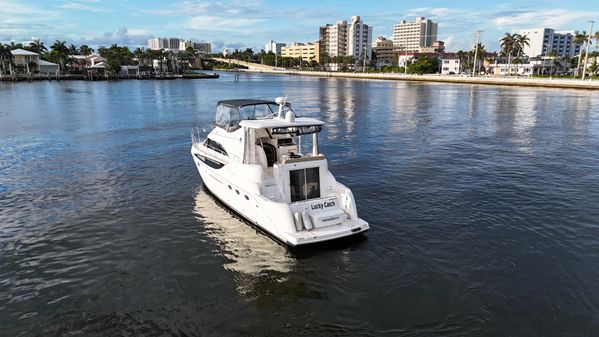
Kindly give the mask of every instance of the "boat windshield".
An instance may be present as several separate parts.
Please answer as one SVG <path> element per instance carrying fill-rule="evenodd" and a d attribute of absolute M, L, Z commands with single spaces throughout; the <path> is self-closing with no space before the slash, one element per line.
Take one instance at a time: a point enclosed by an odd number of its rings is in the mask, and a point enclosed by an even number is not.
<path fill-rule="evenodd" d="M 275 103 L 261 103 L 259 104 L 254 104 L 235 107 L 222 104 L 218 105 L 215 120 L 216 125 L 230 132 L 232 132 L 240 128 L 239 123 L 243 120 L 270 119 L 278 116 L 279 106 Z M 292 111 L 290 104 L 286 103 L 283 107 L 283 117 L 287 111 Z"/>

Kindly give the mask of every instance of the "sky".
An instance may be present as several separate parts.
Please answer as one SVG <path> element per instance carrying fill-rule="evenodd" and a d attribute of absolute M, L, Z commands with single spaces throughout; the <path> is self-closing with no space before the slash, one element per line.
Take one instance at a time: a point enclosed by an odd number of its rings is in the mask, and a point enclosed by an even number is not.
<path fill-rule="evenodd" d="M 599 29 L 599 1 L 550 1 L 509 1 L 437 1 L 371 0 L 367 1 L 329 0 L 276 1 L 272 0 L 225 0 L 217 1 L 185 0 L 165 1 L 143 0 L 72 0 L 56 1 L 0 0 L 0 43 L 25 42 L 38 38 L 50 46 L 56 39 L 77 45 L 86 44 L 94 47 L 116 43 L 131 47 L 147 47 L 147 39 L 155 37 L 177 37 L 190 40 L 211 42 L 214 52 L 227 48 L 252 48 L 256 51 L 262 49 L 269 40 L 288 43 L 318 40 L 319 26 L 339 20 L 349 20 L 352 15 L 359 15 L 365 23 L 373 27 L 373 39 L 380 35 L 390 38 L 394 24 L 402 20 L 413 21 L 416 16 L 424 16 L 439 24 L 438 39 L 446 42 L 446 51 L 469 50 L 474 45 L 477 30 L 482 30 L 481 40 L 488 50 L 498 50 L 498 39 L 507 32 L 514 32 L 520 29 L 547 27 L 559 30 L 588 30 L 589 20 L 597 20 L 595 27 Z"/>

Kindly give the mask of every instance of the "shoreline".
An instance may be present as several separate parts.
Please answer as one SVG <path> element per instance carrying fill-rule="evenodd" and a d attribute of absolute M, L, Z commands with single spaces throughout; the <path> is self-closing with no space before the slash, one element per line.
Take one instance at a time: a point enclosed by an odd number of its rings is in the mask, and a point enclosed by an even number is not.
<path fill-rule="evenodd" d="M 7 75 L 0 76 L 0 82 L 22 82 L 45 81 L 101 81 L 124 80 L 165 80 L 188 79 L 207 79 L 218 78 L 221 76 L 216 73 L 184 73 L 186 74 L 152 75 L 126 76 L 103 77 L 105 76 L 88 76 L 80 74 L 54 75 L 17 75 L 13 76 Z"/>
<path fill-rule="evenodd" d="M 335 78 L 365 79 L 418 82 L 450 83 L 459 84 L 472 84 L 531 87 L 571 89 L 599 90 L 599 80 L 592 81 L 590 80 L 568 79 L 559 79 L 520 77 L 462 77 L 454 75 L 440 75 L 436 74 L 422 75 L 412 75 L 388 73 L 358 73 L 336 72 L 310 71 L 284 70 L 258 70 L 242 69 L 241 72 L 265 73 L 274 74 L 304 76 Z"/>

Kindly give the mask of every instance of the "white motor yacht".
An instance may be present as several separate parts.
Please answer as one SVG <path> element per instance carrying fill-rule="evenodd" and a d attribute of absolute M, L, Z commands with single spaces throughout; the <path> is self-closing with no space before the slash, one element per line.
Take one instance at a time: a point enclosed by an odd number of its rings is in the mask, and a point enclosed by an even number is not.
<path fill-rule="evenodd" d="M 191 153 L 205 186 L 219 199 L 237 213 L 275 238 L 291 246 L 302 245 L 340 238 L 364 232 L 369 229 L 369 224 L 358 217 L 356 204 L 351 190 L 336 180 L 329 170 L 326 157 L 318 151 L 318 135 L 324 125 L 321 120 L 296 117 L 295 113 L 285 98 L 279 97 L 275 101 L 244 99 L 219 101 L 217 107 L 215 126 L 205 139 L 192 137 Z M 302 141 L 312 149 L 309 153 L 302 153 Z"/>

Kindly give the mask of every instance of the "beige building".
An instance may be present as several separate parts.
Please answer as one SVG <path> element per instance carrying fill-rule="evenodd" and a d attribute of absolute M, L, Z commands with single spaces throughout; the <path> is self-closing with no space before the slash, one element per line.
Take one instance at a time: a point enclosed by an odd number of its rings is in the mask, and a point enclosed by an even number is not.
<path fill-rule="evenodd" d="M 444 42 L 442 41 L 438 40 L 434 42 L 433 42 L 431 46 L 427 46 L 419 47 L 419 53 L 443 53 L 445 50 Z"/>
<path fill-rule="evenodd" d="M 393 59 L 395 54 L 397 54 L 397 47 L 394 46 L 393 41 L 386 38 L 382 36 L 378 36 L 372 44 L 372 50 L 376 56 L 377 66 L 390 65 L 393 63 Z"/>
<path fill-rule="evenodd" d="M 393 37 L 393 43 L 404 50 L 417 52 L 422 47 L 431 47 L 437 39 L 438 24 L 431 21 L 423 17 L 417 17 L 414 22 L 408 22 L 404 20 L 394 26 Z"/>
<path fill-rule="evenodd" d="M 281 48 L 281 56 L 284 57 L 296 58 L 300 58 L 304 61 L 311 61 L 315 60 L 316 62 L 320 61 L 320 42 L 309 43 L 311 42 L 305 43 L 294 42 L 291 46 Z"/>

